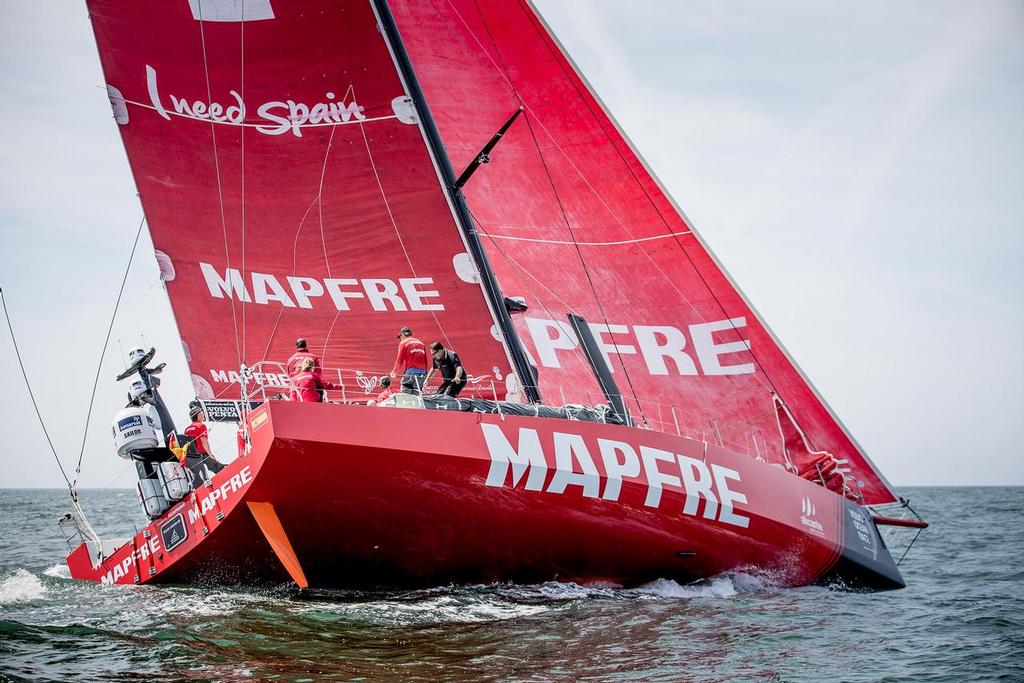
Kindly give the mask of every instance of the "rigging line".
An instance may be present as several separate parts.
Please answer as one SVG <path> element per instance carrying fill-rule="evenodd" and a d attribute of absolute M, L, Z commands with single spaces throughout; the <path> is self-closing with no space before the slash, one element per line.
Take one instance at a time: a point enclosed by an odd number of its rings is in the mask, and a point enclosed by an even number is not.
<path fill-rule="evenodd" d="M 564 206 L 553 177 L 530 122 L 531 116 L 527 114 L 525 118 L 538 155 L 541 161 L 550 184 L 565 224 L 573 243 L 596 304 L 606 327 L 610 333 L 610 324 L 603 304 L 594 284 L 591 274 L 583 255 L 581 247 L 577 241 L 566 210 Z M 641 418 L 647 424 L 647 419 L 626 365 L 618 344 L 614 344 L 615 351 L 633 397 Z M 596 360 L 591 358 L 592 362 L 596 365 Z M 584 350 L 588 355 L 590 351 Z M 627 423 L 631 421 L 627 418 Z"/>
<path fill-rule="evenodd" d="M 527 112 L 533 114 L 533 119 L 558 150 L 594 196 L 623 231 L 632 238 L 632 233 L 614 210 L 605 200 L 575 163 L 570 155 L 563 149 L 549 129 L 547 128 L 538 112 L 522 98 L 510 77 L 501 72 L 503 68 L 492 57 L 458 10 L 449 0 L 449 4 L 464 26 L 469 34 L 488 58 L 494 68 L 516 98 L 520 106 L 524 107 Z M 707 318 L 700 311 L 682 292 L 664 270 L 651 256 L 646 250 L 641 250 L 644 256 L 669 284 L 684 303 L 688 305 L 701 320 L 707 322 Z"/>
<path fill-rule="evenodd" d="M 532 107 L 521 98 L 516 87 L 507 73 L 502 74 L 502 69 L 489 53 L 463 16 L 453 4 L 452 0 L 448 0 L 448 4 L 464 26 L 470 36 L 477 44 L 494 67 L 498 74 L 506 83 L 509 88 L 516 96 L 521 106 L 525 108 L 527 112 L 533 114 L 534 119 L 547 136 L 577 174 L 620 227 L 628 235 L 632 236 L 631 232 L 617 214 L 608 204 L 600 193 L 595 189 L 586 176 L 576 165 L 569 154 L 564 150 L 544 123 L 542 119 Z M 675 283 L 646 250 L 641 250 L 644 255 L 672 288 L 684 303 L 691 308 L 701 321 L 709 322 L 702 312 L 686 297 Z M 725 312 L 723 306 L 714 291 L 711 290 L 703 276 L 693 263 L 692 259 L 680 243 L 678 238 L 675 238 L 676 242 L 694 270 L 701 279 L 705 287 L 719 306 L 719 308 L 730 322 L 732 328 L 739 336 L 739 331 Z M 775 387 L 770 377 L 749 346 L 747 350 L 749 352 L 754 363 L 761 369 L 764 379 L 756 374 L 754 376 L 755 380 L 767 389 L 774 391 Z M 524 13 L 539 33 L 541 32 L 532 16 L 524 9 Z M 486 28 L 486 23 L 477 5 L 477 11 Z M 735 376 L 726 376 L 729 382 L 737 381 Z M 548 48 L 559 64 L 558 55 L 554 54 L 549 44 Z M 664 216 L 658 211 L 659 218 L 665 223 Z M 602 130 L 610 140 L 610 137 L 602 126 Z M 580 90 L 574 85 L 578 95 Z M 563 74 L 566 68 L 562 64 Z"/>
<path fill-rule="evenodd" d="M 577 244 L 581 246 L 616 246 L 632 244 L 649 241 L 663 239 L 677 235 L 683 235 L 692 234 L 692 231 L 686 231 L 633 239 L 617 241 L 599 242 L 585 242 L 579 241 L 575 242 L 564 240 L 551 240 L 545 239 L 493 234 L 482 233 L 478 231 L 479 235 L 493 239 L 497 239 L 559 245 L 568 245 Z"/>
<path fill-rule="evenodd" d="M 385 191 L 370 147 L 365 127 L 360 126 L 365 148 L 381 197 L 411 273 L 414 277 L 418 277 L 415 266 L 406 246 Z M 431 309 L 431 315 L 449 349 L 453 346 L 435 311 Z"/>
<path fill-rule="evenodd" d="M 231 262 L 226 222 L 226 217 L 221 172 L 219 162 L 219 150 L 217 142 L 216 127 L 211 120 L 210 124 L 212 140 L 213 154 L 224 245 L 226 267 L 230 270 Z M 200 20 L 198 21 L 200 32 L 203 62 L 208 101 L 212 101 L 212 94 L 206 46 L 202 4 L 203 0 L 198 0 Z M 241 366 L 242 357 L 239 345 L 239 332 L 234 297 L 229 297 L 234 331 L 237 363 Z M 241 275 L 244 280 L 244 267 Z"/>
<path fill-rule="evenodd" d="M 327 251 L 323 217 L 323 183 L 326 172 L 326 168 L 336 129 L 332 128 L 323 162 L 319 181 L 317 197 L 318 209 L 318 219 L 321 242 L 328 277 L 333 278 Z"/>
<path fill-rule="evenodd" d="M 12 323 L 8 311 L 2 288 L 0 288 L 0 302 L 3 308 L 5 317 L 14 347 L 16 356 L 32 403 L 50 449 L 68 486 L 73 501 L 76 499 L 76 493 L 73 485 L 63 467 L 44 422 L 29 381 L 16 339 Z"/>
<path fill-rule="evenodd" d="M 99 358 L 86 416 L 79 456 L 76 466 L 74 480 L 72 487 L 76 485 L 80 474 L 96 392 L 104 359 L 116 317 L 123 295 L 128 276 L 131 268 L 146 218 L 144 215 L 138 227 L 129 258 L 120 287 Z"/>
<path fill-rule="evenodd" d="M 323 180 L 325 175 L 328 156 L 332 147 L 334 129 L 332 129 L 325 154 L 317 193 L 311 201 L 299 222 L 293 242 L 293 251 L 292 272 L 297 271 L 297 253 L 300 233 L 306 219 L 314 204 L 321 201 L 320 218 L 321 237 L 323 242 L 322 204 Z M 282 307 L 279 312 L 267 341 L 263 354 L 262 359 L 266 360 L 269 351 L 285 309 Z M 351 82 L 339 101 L 343 103 L 348 99 L 349 94 L 354 92 Z M 326 246 L 324 245 L 325 262 L 330 276 L 330 266 L 326 251 Z M 322 357 L 326 352 L 326 346 L 321 355 Z"/>
<path fill-rule="evenodd" d="M 240 130 L 240 209 L 241 273 L 244 280 L 246 255 L 245 242 L 245 130 L 243 126 Z M 240 28 L 240 96 L 243 104 L 245 100 L 245 42 L 244 35 L 246 2 L 242 2 Z M 242 367 L 246 366 L 247 356 L 246 333 L 246 310 L 245 299 L 243 296 L 241 304 L 242 330 Z M 242 388 L 245 386 L 243 382 L 240 386 L 240 399 Z"/>
<path fill-rule="evenodd" d="M 573 87 L 580 99 L 585 103 L 592 118 L 606 138 L 620 160 L 644 195 L 651 207 L 665 226 L 671 230 L 669 223 L 633 169 L 593 108 L 590 99 L 580 89 L 578 84 L 567 71 L 564 58 L 559 60 L 560 55 L 555 53 L 553 46 L 550 40 L 543 41 L 552 57 L 561 69 L 567 80 Z M 738 328 L 732 322 L 732 317 L 727 313 L 723 304 L 718 296 L 708 283 L 702 272 L 698 268 L 677 236 L 675 242 L 697 274 L 736 334 L 742 339 Z M 750 344 L 746 349 L 754 362 L 765 376 L 771 389 L 774 393 L 778 392 L 766 368 L 759 361 Z M 518 0 L 518 4 L 523 13 L 534 27 L 538 34 L 542 34 L 542 27 L 537 24 L 536 19 L 530 11 L 523 5 L 522 0 Z M 682 294 L 663 270 L 663 275 L 683 299 Z M 560 147 L 545 127 L 545 132 L 560 150 Z M 543 122 L 538 122 L 543 128 Z M 583 178 L 582 173 L 577 170 Z"/>
<path fill-rule="evenodd" d="M 575 234 L 553 176 L 544 155 L 531 122 L 532 115 L 528 113 L 525 118 L 537 155 L 541 162 L 550 185 L 562 217 L 576 251 L 596 304 L 606 327 L 610 329 L 610 324 L 606 313 L 579 244 L 575 238 Z M 481 11 L 477 0 L 473 0 L 474 5 L 490 40 L 496 56 L 504 72 L 506 81 L 511 85 L 514 96 L 519 106 L 523 107 L 524 103 L 518 89 L 512 81 L 510 74 L 488 24 Z M 647 421 L 643 409 L 618 345 L 615 345 L 616 354 L 630 390 L 637 405 L 638 412 L 646 424 Z M 595 364 L 597 360 L 591 359 Z"/>
<path fill-rule="evenodd" d="M 491 237 L 492 244 L 501 256 L 509 262 L 524 275 L 531 279 L 545 291 L 567 311 L 573 308 L 555 292 L 548 287 L 529 270 L 503 249 L 501 245 L 495 242 L 492 236 L 478 232 L 481 236 Z M 579 346 L 574 350 L 572 357 L 584 373 L 591 374 L 591 369 L 587 364 L 585 351 Z M 526 284 L 531 293 L 551 319 L 557 323 L 562 324 L 558 316 L 548 308 L 544 298 L 538 296 L 533 286 Z M 470 215 L 478 225 L 483 225 L 482 221 L 470 209 Z"/>

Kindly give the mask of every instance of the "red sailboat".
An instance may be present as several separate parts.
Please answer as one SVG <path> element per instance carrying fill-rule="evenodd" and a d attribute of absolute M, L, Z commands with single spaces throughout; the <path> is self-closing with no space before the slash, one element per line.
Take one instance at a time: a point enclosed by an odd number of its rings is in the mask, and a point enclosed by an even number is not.
<path fill-rule="evenodd" d="M 176 502 L 169 500 L 135 538 L 114 543 L 87 538 L 67 556 L 72 577 L 118 583 L 162 581 L 277 582 L 289 577 L 300 586 L 412 585 L 503 580 L 643 581 L 665 576 L 687 581 L 735 570 L 765 574 L 782 586 L 832 580 L 878 589 L 904 585 L 876 524 L 894 521 L 873 510 L 899 498 L 766 327 L 644 164 L 536 12 L 525 0 L 180 0 L 158 3 L 88 1 L 113 111 L 133 170 L 197 392 L 208 413 L 238 410 L 240 457 Z M 366 405 L 395 354 L 394 334 L 403 326 L 458 351 L 472 378 L 458 399 L 401 394 L 380 406 Z M 308 339 L 330 378 L 343 386 L 339 403 L 274 400 L 287 392 L 288 374 L 280 364 L 296 336 Z"/>

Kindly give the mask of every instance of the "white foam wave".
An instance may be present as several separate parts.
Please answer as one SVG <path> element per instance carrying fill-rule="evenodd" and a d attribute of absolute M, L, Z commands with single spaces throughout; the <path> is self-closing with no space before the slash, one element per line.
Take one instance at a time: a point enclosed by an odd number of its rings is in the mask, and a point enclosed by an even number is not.
<path fill-rule="evenodd" d="M 18 568 L 0 583 L 0 605 L 31 601 L 41 598 L 47 591 L 39 577 L 22 568 Z"/>
<path fill-rule="evenodd" d="M 380 600 L 347 604 L 334 604 L 316 603 L 295 608 L 295 612 L 306 613 L 322 612 L 349 616 L 379 624 L 400 625 L 439 623 L 478 623 L 523 618 L 547 611 L 548 607 L 541 605 L 519 604 L 502 600 L 469 601 L 455 596 L 445 595 L 412 602 L 406 601 Z"/>
<path fill-rule="evenodd" d="M 659 579 L 636 589 L 635 592 L 645 596 L 649 596 L 661 598 L 728 598 L 736 596 L 738 592 L 736 586 L 731 578 L 727 576 L 720 576 L 699 583 L 684 586 L 672 580 L 666 579 Z"/>
<path fill-rule="evenodd" d="M 70 571 L 66 563 L 59 563 L 48 568 L 42 573 L 45 575 L 54 578 L 69 579 L 71 578 Z"/>

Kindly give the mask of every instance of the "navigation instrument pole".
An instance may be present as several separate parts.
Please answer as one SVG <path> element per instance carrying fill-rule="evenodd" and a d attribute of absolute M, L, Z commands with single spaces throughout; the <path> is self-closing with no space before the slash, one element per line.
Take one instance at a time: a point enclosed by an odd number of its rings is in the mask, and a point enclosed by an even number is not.
<path fill-rule="evenodd" d="M 516 373 L 530 402 L 541 403 L 541 398 L 534 374 L 522 343 L 512 321 L 501 290 L 474 226 L 473 220 L 450 160 L 415 73 L 394 19 L 386 0 L 370 0 L 376 11 L 398 67 L 415 107 L 430 148 L 442 175 L 446 190 L 455 208 L 459 226 L 480 273 L 484 290 L 507 346 Z M 503 133 L 519 113 L 518 111 L 506 124 L 499 134 Z"/>

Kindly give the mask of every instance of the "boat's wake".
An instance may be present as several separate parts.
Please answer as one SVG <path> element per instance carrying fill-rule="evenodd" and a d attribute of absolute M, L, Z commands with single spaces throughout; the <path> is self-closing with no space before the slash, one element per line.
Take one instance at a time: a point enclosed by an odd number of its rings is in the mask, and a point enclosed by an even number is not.
<path fill-rule="evenodd" d="M 46 593 L 46 589 L 39 577 L 24 568 L 17 568 L 0 578 L 0 605 L 29 602 L 41 599 Z"/>

